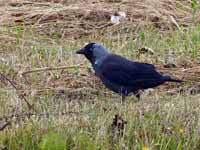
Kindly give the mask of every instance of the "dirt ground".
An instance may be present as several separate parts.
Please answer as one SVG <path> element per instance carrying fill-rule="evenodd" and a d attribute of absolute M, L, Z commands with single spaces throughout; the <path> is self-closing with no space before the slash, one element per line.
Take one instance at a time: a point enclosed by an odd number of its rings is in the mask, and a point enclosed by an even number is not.
<path fill-rule="evenodd" d="M 0 2 L 0 21 L 2 25 L 8 25 L 12 26 L 14 21 L 15 24 L 32 25 L 36 27 L 38 31 L 42 31 L 43 34 L 49 34 L 49 31 L 59 33 L 61 37 L 75 38 L 79 38 L 90 34 L 98 31 L 102 31 L 113 32 L 123 30 L 130 27 L 135 27 L 139 26 L 152 25 L 157 28 L 161 31 L 165 31 L 171 29 L 179 28 L 179 26 L 187 27 L 192 21 L 191 19 L 193 10 L 191 6 L 191 0 L 31 0 L 4 0 Z M 126 18 L 118 25 L 111 23 L 110 19 L 112 15 L 116 14 L 118 12 L 125 12 Z M 200 14 L 196 14 L 194 22 L 200 22 Z"/>

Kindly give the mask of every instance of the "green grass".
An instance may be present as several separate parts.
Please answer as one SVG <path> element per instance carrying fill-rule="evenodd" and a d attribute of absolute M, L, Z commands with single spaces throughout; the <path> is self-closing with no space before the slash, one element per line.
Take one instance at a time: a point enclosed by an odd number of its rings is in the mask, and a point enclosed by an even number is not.
<path fill-rule="evenodd" d="M 144 149 L 157 150 L 180 150 L 185 149 L 192 150 L 196 150 L 200 149 L 200 118 L 199 113 L 200 95 L 190 95 L 187 93 L 171 95 L 167 95 L 167 89 L 161 90 L 157 89 L 150 93 L 144 93 L 141 100 L 137 101 L 134 96 L 129 96 L 123 106 L 120 102 L 120 97 L 106 89 L 94 78 L 87 60 L 76 55 L 75 51 L 80 48 L 88 41 L 97 41 L 102 43 L 113 52 L 124 56 L 130 59 L 157 64 L 162 66 L 164 63 L 164 56 L 166 52 L 170 50 L 174 52 L 176 56 L 176 62 L 180 67 L 182 62 L 188 62 L 199 61 L 200 57 L 200 24 L 183 31 L 169 31 L 166 33 L 161 33 L 153 27 L 135 30 L 131 28 L 124 32 L 110 33 L 106 32 L 93 34 L 76 40 L 63 39 L 55 34 L 51 36 L 46 36 L 38 33 L 34 26 L 29 28 L 25 28 L 18 26 L 1 28 L 0 34 L 5 36 L 1 45 L 0 62 L 0 72 L 4 74 L 16 83 L 20 91 L 17 91 L 6 81 L 2 79 L 0 83 L 0 118 L 6 118 L 12 123 L 8 127 L 0 132 L 0 147 L 4 146 L 11 150 L 19 149 L 28 150 L 61 150 L 65 149 L 70 150 L 94 150 L 92 149 L 106 150 L 111 149 L 116 150 L 127 149 L 140 150 Z M 72 66 L 78 64 L 82 64 L 88 68 L 75 67 L 70 69 L 38 72 L 31 73 L 26 75 L 26 80 L 20 74 L 27 70 L 32 70 L 36 68 L 66 66 Z M 121 136 L 112 125 L 113 119 L 116 114 L 120 115 L 127 123 Z M 35 115 L 28 116 L 22 113 L 30 113 L 25 102 L 17 96 L 19 94 L 24 94 L 30 103 L 34 105 Z M 155 55 L 143 54 L 138 58 L 138 49 L 142 47 L 147 47 L 151 48 L 155 51 Z M 21 114 L 20 116 L 14 117 L 9 116 L 12 114 Z M 182 86 L 189 84 L 189 82 L 185 82 Z M 172 84 L 170 88 L 177 87 Z M 179 71 L 176 75 L 182 75 Z M 196 81 L 190 81 L 193 85 Z M 133 32 L 136 36 L 133 39 Z M 6 120 L 2 119 L 2 124 Z"/>

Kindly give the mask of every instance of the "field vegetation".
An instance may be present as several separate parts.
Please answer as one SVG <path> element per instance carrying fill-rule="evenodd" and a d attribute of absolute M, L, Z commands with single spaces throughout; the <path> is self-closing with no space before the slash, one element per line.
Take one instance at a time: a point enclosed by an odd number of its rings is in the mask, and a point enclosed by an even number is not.
<path fill-rule="evenodd" d="M 200 3 L 196 0 L 84 0 L 34 0 L 30 1 L 22 0 L 9 0 L 0 2 L 0 150 L 118 150 L 200 150 Z M 123 105 L 120 96 L 105 88 L 95 76 L 91 66 L 86 59 L 75 54 L 75 51 L 92 41 L 101 43 L 112 52 L 126 57 L 132 60 L 149 63 L 153 63 L 160 72 L 171 75 L 185 81 L 180 84 L 169 83 L 154 89 L 150 89 L 142 93 L 140 102 L 133 96 L 128 97 Z M 119 11 L 126 12 L 126 18 L 118 24 L 111 23 L 110 17 Z"/>

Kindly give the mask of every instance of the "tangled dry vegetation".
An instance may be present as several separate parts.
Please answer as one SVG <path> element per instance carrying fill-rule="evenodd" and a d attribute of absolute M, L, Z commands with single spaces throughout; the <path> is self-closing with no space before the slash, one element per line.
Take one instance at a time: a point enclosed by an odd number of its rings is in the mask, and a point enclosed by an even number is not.
<path fill-rule="evenodd" d="M 191 7 L 191 1 L 187 0 L 183 1 L 171 0 L 125 0 L 90 0 L 78 1 L 60 0 L 50 1 L 40 0 L 29 1 L 23 0 L 9 0 L 12 2 L 8 3 L 2 2 L 1 7 L 1 20 L 2 24 L 9 24 L 10 26 L 17 25 L 34 25 L 34 26 L 40 34 L 49 34 L 51 35 L 56 33 L 59 37 L 64 38 L 76 39 L 85 36 L 99 32 L 103 33 L 107 32 L 125 32 L 127 29 L 135 27 L 135 29 L 144 27 L 145 26 L 152 25 L 159 29 L 160 32 L 165 31 L 170 29 L 179 28 L 179 26 L 187 27 L 192 23 L 193 11 Z M 126 12 L 127 18 L 122 24 L 117 25 L 113 25 L 110 21 L 110 16 L 114 14 L 119 11 Z M 195 22 L 199 22 L 200 16 L 197 12 L 195 15 Z M 178 23 L 177 25 L 176 20 Z"/>

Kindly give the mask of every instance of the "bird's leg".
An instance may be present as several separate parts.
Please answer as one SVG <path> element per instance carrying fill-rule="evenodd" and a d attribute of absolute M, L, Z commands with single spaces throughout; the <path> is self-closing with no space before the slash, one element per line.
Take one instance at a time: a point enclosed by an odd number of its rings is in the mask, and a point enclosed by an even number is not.
<path fill-rule="evenodd" d="M 137 99 L 140 100 L 140 94 L 139 91 L 136 95 Z"/>
<path fill-rule="evenodd" d="M 121 104 L 124 104 L 125 99 L 125 95 L 123 94 L 121 94 Z"/>
<path fill-rule="evenodd" d="M 134 93 L 138 101 L 139 101 L 141 96 L 140 95 L 140 91 L 138 91 Z"/>
<path fill-rule="evenodd" d="M 119 92 L 121 96 L 121 104 L 124 104 L 125 99 L 125 95 L 123 87 L 121 87 Z"/>

